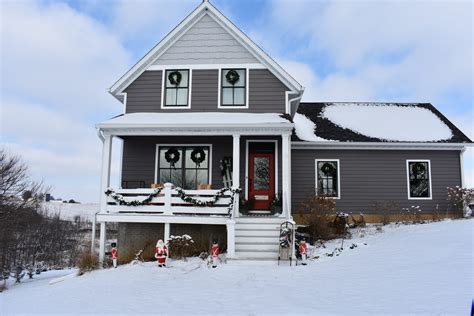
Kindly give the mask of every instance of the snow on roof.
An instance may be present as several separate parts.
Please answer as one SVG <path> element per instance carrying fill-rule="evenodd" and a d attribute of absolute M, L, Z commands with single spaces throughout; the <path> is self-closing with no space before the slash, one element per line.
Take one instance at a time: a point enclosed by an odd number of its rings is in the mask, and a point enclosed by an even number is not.
<path fill-rule="evenodd" d="M 191 113 L 137 113 L 125 114 L 97 124 L 97 128 L 131 127 L 158 127 L 191 126 L 196 127 L 219 126 L 235 126 L 258 125 L 263 127 L 279 125 L 284 126 L 286 125 L 291 126 L 291 122 L 277 113 L 228 113 L 206 112 L 197 112 Z"/>
<path fill-rule="evenodd" d="M 315 125 L 309 118 L 304 115 L 299 113 L 295 113 L 293 120 L 295 124 L 295 132 L 299 139 L 306 141 L 327 141 L 326 139 L 316 136 L 315 131 Z"/>
<path fill-rule="evenodd" d="M 468 143 L 472 141 L 467 137 L 432 105 L 427 103 L 301 103 L 295 115 L 295 131 L 294 140 L 311 141 L 329 140 L 351 142 L 435 142 Z"/>
<path fill-rule="evenodd" d="M 421 142 L 440 141 L 449 139 L 453 136 L 450 128 L 439 119 L 434 113 L 427 109 L 411 106 L 411 107 L 391 105 L 381 105 L 339 104 L 327 105 L 322 113 L 322 117 L 327 118 L 335 124 L 344 128 L 349 129 L 357 133 L 371 137 L 391 141 L 417 141 Z"/>

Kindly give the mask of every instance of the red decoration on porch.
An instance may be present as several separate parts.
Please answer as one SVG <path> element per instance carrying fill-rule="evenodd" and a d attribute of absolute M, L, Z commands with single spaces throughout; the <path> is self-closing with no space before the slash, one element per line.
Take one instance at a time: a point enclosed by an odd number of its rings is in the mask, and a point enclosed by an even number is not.
<path fill-rule="evenodd" d="M 306 265 L 307 253 L 307 245 L 305 240 L 304 239 L 300 241 L 299 250 L 301 256 L 302 264 L 302 265 Z"/>
<path fill-rule="evenodd" d="M 213 240 L 213 243 L 211 248 L 212 266 L 214 268 L 218 267 L 217 266 L 217 262 L 219 254 L 219 247 L 218 242 L 217 240 Z"/>
<path fill-rule="evenodd" d="M 160 267 L 166 266 L 166 259 L 168 255 L 168 251 L 166 246 L 163 241 L 161 239 L 157 241 L 156 248 L 155 258 L 157 259 L 158 265 Z"/>

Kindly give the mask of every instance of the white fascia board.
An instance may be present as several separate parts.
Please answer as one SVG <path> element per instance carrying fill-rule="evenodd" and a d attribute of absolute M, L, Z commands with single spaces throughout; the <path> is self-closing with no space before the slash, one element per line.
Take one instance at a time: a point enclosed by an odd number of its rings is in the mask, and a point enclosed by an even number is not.
<path fill-rule="evenodd" d="M 474 144 L 466 143 L 399 143 L 377 142 L 338 142 L 334 141 L 320 142 L 305 142 L 297 141 L 292 143 L 292 149 L 343 149 L 348 150 L 352 149 L 383 150 L 461 150 L 467 146 L 471 146 Z"/>
<path fill-rule="evenodd" d="M 236 40 L 249 50 L 249 52 L 270 70 L 275 76 L 287 85 L 296 93 L 302 91 L 302 86 L 288 73 L 266 53 L 259 47 L 244 33 L 239 29 L 226 17 L 212 5 L 208 2 L 203 2 L 192 12 L 141 59 L 115 83 L 112 86 L 108 91 L 117 98 L 120 93 L 152 64 L 182 35 L 203 15 L 207 13 L 220 25 L 226 29 Z"/>

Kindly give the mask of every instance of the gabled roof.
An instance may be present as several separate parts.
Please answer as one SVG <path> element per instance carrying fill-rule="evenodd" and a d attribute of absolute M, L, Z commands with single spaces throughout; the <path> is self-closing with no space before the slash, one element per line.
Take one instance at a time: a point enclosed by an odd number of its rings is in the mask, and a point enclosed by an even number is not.
<path fill-rule="evenodd" d="M 320 142 L 322 141 L 351 142 L 434 143 L 471 143 L 473 142 L 430 103 L 369 103 L 347 102 L 345 103 L 301 103 L 294 118 L 295 126 L 294 141 Z"/>
<path fill-rule="evenodd" d="M 230 34 L 257 59 L 260 63 L 266 67 L 280 80 L 292 90 L 295 94 L 301 92 L 302 86 L 288 73 L 277 63 L 226 17 L 212 5 L 208 1 L 204 1 L 192 12 L 176 27 L 169 33 L 139 61 L 116 82 L 112 86 L 108 91 L 122 102 L 124 97 L 121 94 L 126 88 L 129 85 L 151 65 L 162 55 L 182 36 L 197 22 L 206 15 L 212 18 Z"/>

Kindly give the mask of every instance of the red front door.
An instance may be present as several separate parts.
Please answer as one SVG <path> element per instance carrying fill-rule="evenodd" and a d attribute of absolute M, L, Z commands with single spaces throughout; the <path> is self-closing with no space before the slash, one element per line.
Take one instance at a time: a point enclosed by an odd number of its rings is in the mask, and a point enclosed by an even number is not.
<path fill-rule="evenodd" d="M 258 210 L 269 210 L 270 206 L 275 194 L 275 179 L 274 154 L 270 153 L 250 153 L 249 162 L 249 172 L 248 176 L 249 186 L 249 199 L 255 201 L 253 209 Z"/>

